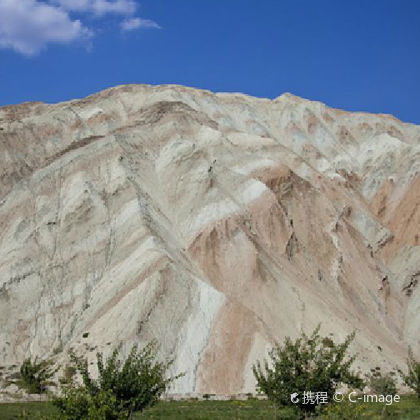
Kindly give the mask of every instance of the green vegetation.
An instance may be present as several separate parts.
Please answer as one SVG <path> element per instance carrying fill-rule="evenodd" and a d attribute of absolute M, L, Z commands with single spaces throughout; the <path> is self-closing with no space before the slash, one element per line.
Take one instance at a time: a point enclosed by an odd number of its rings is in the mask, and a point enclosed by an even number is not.
<path fill-rule="evenodd" d="M 350 389 L 362 389 L 366 384 L 351 368 L 356 356 L 349 357 L 348 349 L 354 337 L 354 333 L 350 335 L 339 345 L 330 338 L 320 337 L 319 326 L 308 336 L 304 333 L 294 341 L 287 337 L 284 343 L 273 348 L 270 353 L 270 361 L 257 362 L 253 367 L 258 391 L 267 395 L 268 400 L 259 400 L 249 393 L 247 401 L 213 401 L 214 394 L 203 394 L 203 400 L 194 399 L 182 401 L 160 401 L 161 396 L 168 390 L 171 383 L 182 375 L 167 376 L 173 360 L 162 362 L 157 361 L 158 347 L 156 341 L 140 349 L 134 345 L 126 358 L 120 357 L 120 346 L 105 361 L 101 352 L 96 355 L 97 380 L 90 375 L 88 359 L 71 354 L 72 363 L 65 366 L 60 377 L 61 395 L 48 402 L 35 402 L 7 404 L 0 404 L 0 420 L 83 420 L 198 419 L 281 419 L 298 420 L 310 418 L 322 420 L 391 419 L 414 420 L 420 418 L 419 384 L 420 366 L 410 349 L 407 364 L 407 374 L 399 371 L 406 384 L 415 391 L 417 395 L 406 395 L 391 401 L 351 393 L 353 403 L 346 396 L 339 402 L 334 402 L 333 394 L 344 384 Z M 32 393 L 45 393 L 50 377 L 58 371 L 53 371 L 49 361 L 38 362 L 27 359 L 23 363 L 14 383 L 19 384 Z M 397 394 L 395 372 L 382 374 L 380 368 L 376 366 L 366 378 L 371 392 L 376 395 L 389 396 Z M 290 397 L 296 393 L 292 402 Z M 75 382 L 76 376 L 81 382 Z M 322 393 L 322 400 L 317 398 Z"/>
<path fill-rule="evenodd" d="M 60 384 L 65 385 L 70 385 L 72 382 L 75 375 L 77 371 L 76 367 L 71 365 L 66 365 L 66 366 L 63 371 L 63 375 L 59 379 Z"/>
<path fill-rule="evenodd" d="M 372 393 L 379 395 L 393 395 L 397 394 L 396 380 L 394 376 L 395 374 L 394 372 L 390 372 L 382 375 L 380 368 L 372 369 L 372 371 L 368 376 L 367 374 L 367 379 L 368 385 Z"/>
<path fill-rule="evenodd" d="M 50 361 L 31 361 L 31 359 L 25 359 L 21 366 L 18 379 L 15 383 L 19 386 L 25 389 L 28 393 L 35 394 L 40 394 L 46 391 L 46 387 L 50 382 L 50 378 L 54 375 L 55 371 L 53 370 Z"/>
<path fill-rule="evenodd" d="M 403 379 L 406 385 L 412 389 L 416 393 L 418 398 L 420 398 L 420 362 L 414 359 L 414 355 L 410 347 L 407 362 L 407 366 L 408 374 L 402 374 Z"/>
<path fill-rule="evenodd" d="M 296 407 L 305 412 L 313 412 L 320 400 L 306 401 L 301 397 L 297 403 L 292 403 L 290 397 L 294 393 L 298 393 L 300 397 L 307 391 L 322 392 L 327 394 L 327 401 L 331 401 L 335 391 L 339 386 L 344 384 L 354 388 L 361 389 L 364 385 L 363 380 L 355 373 L 350 370 L 356 356 L 351 357 L 347 355 L 348 348 L 354 338 L 354 333 L 348 336 L 342 344 L 336 344 L 329 338 L 322 338 L 319 334 L 320 326 L 318 326 L 309 337 L 303 333 L 301 337 L 293 341 L 288 337 L 283 345 L 279 345 L 273 348 L 270 353 L 271 364 L 266 359 L 263 363 L 258 362 L 252 368 L 257 381 L 258 390 L 266 395 L 269 399 L 279 406 L 291 406 Z"/>
<path fill-rule="evenodd" d="M 391 405 L 387 405 L 383 403 L 374 402 L 364 403 L 350 403 L 347 398 L 343 402 L 332 404 L 328 404 L 322 411 L 316 419 L 323 420 L 381 420 L 385 419 L 402 420 L 416 420 L 420 418 L 420 405 L 417 399 L 414 395 L 404 395 L 399 402 L 396 402 Z"/>
<path fill-rule="evenodd" d="M 94 380 L 89 372 L 87 359 L 78 357 L 72 354 L 71 358 L 74 365 L 74 370 L 70 366 L 66 367 L 64 379 L 69 385 L 63 387 L 62 394 L 53 401 L 59 412 L 58 418 L 65 420 L 120 420 L 131 419 L 134 412 L 141 411 L 156 404 L 161 396 L 178 376 L 168 378 L 167 373 L 173 361 L 157 362 L 157 344 L 153 342 L 141 349 L 134 345 L 125 361 L 120 358 L 120 348 L 115 349 L 109 358 L 104 361 L 102 353 L 97 353 L 97 362 L 98 378 Z M 73 383 L 73 376 L 76 370 L 82 378 L 82 385 Z"/>
<path fill-rule="evenodd" d="M 53 403 L 58 409 L 58 415 L 46 417 L 49 420 L 57 420 L 61 419 L 66 420 L 125 420 L 129 416 L 121 411 L 118 405 L 114 394 L 110 391 L 100 391 L 94 395 L 90 394 L 85 387 L 71 387 L 65 388 L 62 396 L 54 400 Z"/>
<path fill-rule="evenodd" d="M 340 403 L 335 403 L 329 404 L 324 407 L 317 407 L 323 410 L 317 410 L 319 413 L 319 419 L 326 420 L 352 420 L 365 418 L 367 414 L 367 405 L 359 403 L 351 403 L 347 398 Z M 369 414 L 372 415 L 372 413 Z"/>
<path fill-rule="evenodd" d="M 246 401 L 199 401 L 195 400 L 187 401 L 161 401 L 155 406 L 133 416 L 133 420 L 149 420 L 153 419 L 174 420 L 223 420 L 237 419 L 250 420 L 257 419 L 261 420 L 288 419 L 294 419 L 289 407 L 281 408 L 276 407 L 269 401 L 261 401 L 253 399 Z M 328 409 L 315 418 L 325 420 L 342 420 L 353 419 L 380 420 L 386 418 L 397 420 L 418 420 L 420 416 L 420 405 L 416 396 L 402 396 L 401 401 L 390 406 L 379 403 L 356 403 L 351 406 L 346 402 L 328 405 Z M 33 402 L 27 403 L 0 404 L 0 420 L 17 420 L 26 418 L 20 416 L 24 409 L 27 420 L 39 420 L 41 416 L 56 415 L 57 411 L 52 403 Z"/>

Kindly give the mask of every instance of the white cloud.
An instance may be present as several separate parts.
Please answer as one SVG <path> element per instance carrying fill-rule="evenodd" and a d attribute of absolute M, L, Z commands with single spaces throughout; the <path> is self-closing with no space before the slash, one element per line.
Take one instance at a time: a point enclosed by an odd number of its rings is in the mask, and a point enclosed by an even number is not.
<path fill-rule="evenodd" d="M 92 31 L 83 26 L 80 20 L 72 20 L 66 11 L 51 5 L 35 0 L 0 0 L 0 47 L 5 48 L 11 48 L 20 53 L 27 55 L 33 55 L 37 53 L 45 46 L 50 43 L 56 43 L 65 44 L 86 38 L 92 35 Z"/>
<path fill-rule="evenodd" d="M 101 16 L 108 13 L 112 13 L 126 15 L 133 15 L 136 10 L 136 2 L 133 0 L 52 0 L 52 2 L 59 5 L 64 9 L 68 11 L 83 12 L 90 12 L 95 14 Z"/>
<path fill-rule="evenodd" d="M 120 27 L 124 31 L 129 31 L 141 28 L 161 28 L 155 21 L 134 16 L 137 6 L 135 0 L 0 0 L 0 48 L 8 48 L 29 56 L 36 54 L 49 44 L 53 43 L 65 44 L 88 39 L 93 35 L 93 31 L 85 26 L 79 19 L 75 19 L 72 14 L 77 12 L 77 17 L 83 19 L 84 15 L 90 13 L 99 18 L 106 14 L 115 14 L 124 17 Z"/>
<path fill-rule="evenodd" d="M 140 28 L 154 28 L 159 29 L 161 28 L 157 23 L 152 20 L 139 18 L 140 17 L 136 17 L 128 19 L 124 20 L 121 24 L 121 27 L 123 31 L 129 31 L 134 30 Z"/>

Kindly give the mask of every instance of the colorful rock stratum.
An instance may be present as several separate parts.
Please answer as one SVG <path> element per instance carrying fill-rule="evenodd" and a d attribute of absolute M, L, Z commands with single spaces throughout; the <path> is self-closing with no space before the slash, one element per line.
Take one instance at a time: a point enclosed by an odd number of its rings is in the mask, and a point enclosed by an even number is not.
<path fill-rule="evenodd" d="M 28 357 L 50 358 L 63 366 L 70 350 L 92 357 L 121 343 L 125 352 L 134 343 L 144 344 L 155 338 L 161 343 L 161 355 L 175 357 L 174 371 L 187 373 L 175 385 L 172 392 L 229 394 L 254 390 L 255 384 L 251 367 L 277 340 L 311 331 L 321 322 L 321 333 L 340 341 L 354 329 L 357 333 L 352 350 L 360 354 L 354 367 L 364 370 L 379 366 L 385 369 L 404 366 L 408 345 L 420 352 L 420 127 L 402 122 L 391 116 L 344 112 L 285 93 L 273 101 L 239 94 L 222 94 L 176 86 L 125 85 L 81 99 L 57 104 L 28 103 L 0 108 L 0 365 L 7 369 Z"/>

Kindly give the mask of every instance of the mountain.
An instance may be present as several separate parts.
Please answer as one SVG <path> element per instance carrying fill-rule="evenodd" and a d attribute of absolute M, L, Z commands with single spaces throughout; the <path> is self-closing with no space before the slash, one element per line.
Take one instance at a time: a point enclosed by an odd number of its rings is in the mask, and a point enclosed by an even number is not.
<path fill-rule="evenodd" d="M 125 351 L 134 343 L 144 344 L 155 338 L 161 343 L 161 355 L 175 357 L 174 371 L 187 373 L 176 384 L 172 392 L 229 394 L 254 390 L 255 383 L 250 366 L 276 342 L 312 330 L 321 322 L 321 333 L 339 341 L 355 329 L 357 334 L 351 351 L 360 353 L 355 367 L 366 371 L 377 366 L 387 369 L 404 365 L 408 346 L 420 352 L 420 127 L 402 122 L 391 116 L 346 112 L 288 94 L 269 100 L 238 94 L 217 93 L 178 86 L 123 85 L 82 99 L 55 104 L 28 103 L 0 108 L 0 364 L 9 372 L 27 357 L 51 358 L 60 364 L 67 360 L 69 348 L 93 358 L 97 350 L 106 353 L 121 342 Z"/>

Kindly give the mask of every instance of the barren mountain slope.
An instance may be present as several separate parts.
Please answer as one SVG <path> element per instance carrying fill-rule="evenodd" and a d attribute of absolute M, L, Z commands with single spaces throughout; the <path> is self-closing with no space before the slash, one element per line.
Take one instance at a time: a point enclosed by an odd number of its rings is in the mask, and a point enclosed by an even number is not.
<path fill-rule="evenodd" d="M 302 330 L 309 332 L 322 321 L 322 332 L 340 340 L 355 328 L 357 335 L 353 351 L 361 352 L 356 365 L 362 368 L 403 366 L 408 344 L 419 354 L 420 346 L 420 128 L 389 116 L 345 112 L 286 94 L 272 101 L 238 94 L 219 94 L 177 86 L 130 85 L 113 88 L 81 100 L 51 105 L 32 103 L 0 108 L 0 365 L 8 367 L 30 356 L 52 357 L 63 363 L 70 348 L 94 356 L 95 351 L 105 351 L 122 341 L 126 347 L 158 338 L 162 354 L 175 356 L 175 371 L 186 371 L 172 392 L 210 392 L 227 394 L 253 390 L 252 362 L 264 356 L 271 345 L 289 335 L 294 337 Z"/>

